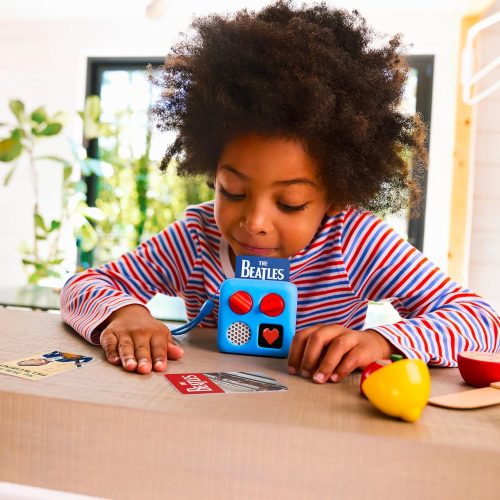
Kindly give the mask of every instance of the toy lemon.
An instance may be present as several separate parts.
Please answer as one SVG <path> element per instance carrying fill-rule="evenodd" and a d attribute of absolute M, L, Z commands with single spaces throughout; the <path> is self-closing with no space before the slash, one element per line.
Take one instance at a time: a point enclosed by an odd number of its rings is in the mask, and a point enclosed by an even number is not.
<path fill-rule="evenodd" d="M 430 374 L 427 366 L 422 360 L 404 359 L 389 364 L 371 373 L 362 383 L 362 389 L 367 398 L 380 410 L 390 416 L 397 417 L 409 422 L 414 422 L 418 420 L 430 396 Z"/>

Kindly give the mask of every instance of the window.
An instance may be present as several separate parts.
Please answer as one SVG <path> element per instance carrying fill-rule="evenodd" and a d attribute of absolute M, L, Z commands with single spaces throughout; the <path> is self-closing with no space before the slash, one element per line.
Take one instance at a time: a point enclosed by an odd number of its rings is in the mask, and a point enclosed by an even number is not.
<path fill-rule="evenodd" d="M 427 127 L 428 134 L 426 144 L 428 150 L 429 147 L 428 141 L 430 136 L 431 124 L 432 91 L 434 60 L 434 56 L 430 55 L 415 55 L 408 57 L 408 61 L 411 68 L 405 95 L 405 99 L 408 113 L 420 113 Z M 427 171 L 419 182 L 422 192 L 422 199 L 420 203 L 420 214 L 418 218 L 412 219 L 407 218 L 407 237 L 409 242 L 421 251 L 423 250 L 427 183 Z"/>
<path fill-rule="evenodd" d="M 87 95 L 100 95 L 101 112 L 99 121 L 110 124 L 108 132 L 104 132 L 87 144 L 88 155 L 106 162 L 105 167 L 85 178 L 88 204 L 100 208 L 104 218 L 94 224 L 100 241 L 92 252 L 79 251 L 79 265 L 84 268 L 98 265 L 113 260 L 163 229 L 182 215 L 186 205 L 196 204 L 214 197 L 203 177 L 187 179 L 176 176 L 170 170 L 165 176 L 159 172 L 158 165 L 171 138 L 166 134 L 158 132 L 150 120 L 149 107 L 158 98 L 159 89 L 152 84 L 147 77 L 146 65 L 151 64 L 154 69 L 163 63 L 163 59 L 138 60 L 134 59 L 90 59 L 88 65 L 88 76 Z"/>

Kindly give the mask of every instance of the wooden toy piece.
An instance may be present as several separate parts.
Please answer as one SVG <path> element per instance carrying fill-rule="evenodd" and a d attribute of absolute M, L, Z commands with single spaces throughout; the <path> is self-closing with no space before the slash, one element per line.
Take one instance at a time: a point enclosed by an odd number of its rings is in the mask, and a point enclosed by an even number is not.
<path fill-rule="evenodd" d="M 476 387 L 487 387 L 494 382 L 500 380 L 500 353 L 492 353 L 465 351 L 458 354 L 457 360 L 460 373 L 467 384 Z"/>
<path fill-rule="evenodd" d="M 500 404 L 500 381 L 491 383 L 490 387 L 486 387 L 430 398 L 429 403 L 436 406 L 452 409 L 473 409 L 486 407 Z"/>

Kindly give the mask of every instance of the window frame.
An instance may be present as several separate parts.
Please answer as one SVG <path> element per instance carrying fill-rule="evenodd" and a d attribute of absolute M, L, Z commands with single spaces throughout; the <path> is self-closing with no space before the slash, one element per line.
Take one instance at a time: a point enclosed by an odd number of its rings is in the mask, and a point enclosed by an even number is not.
<path fill-rule="evenodd" d="M 433 87 L 434 61 L 434 55 L 409 55 L 407 58 L 409 66 L 416 69 L 418 73 L 416 103 L 416 112 L 420 114 L 427 128 L 427 133 L 425 147 L 429 153 L 429 142 L 431 130 L 432 95 Z M 423 252 L 425 225 L 428 174 L 426 168 L 419 182 L 420 188 L 422 192 L 422 197 L 419 206 L 419 216 L 409 220 L 408 229 L 408 241 L 415 247 Z"/>

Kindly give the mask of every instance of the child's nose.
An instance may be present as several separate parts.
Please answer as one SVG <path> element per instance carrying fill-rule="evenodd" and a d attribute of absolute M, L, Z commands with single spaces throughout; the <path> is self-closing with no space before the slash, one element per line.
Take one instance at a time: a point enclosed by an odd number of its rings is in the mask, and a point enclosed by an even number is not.
<path fill-rule="evenodd" d="M 241 227 L 251 234 L 264 234 L 269 232 L 269 228 L 270 220 L 268 213 L 265 207 L 254 206 L 252 207 L 248 207 L 240 223 Z"/>

